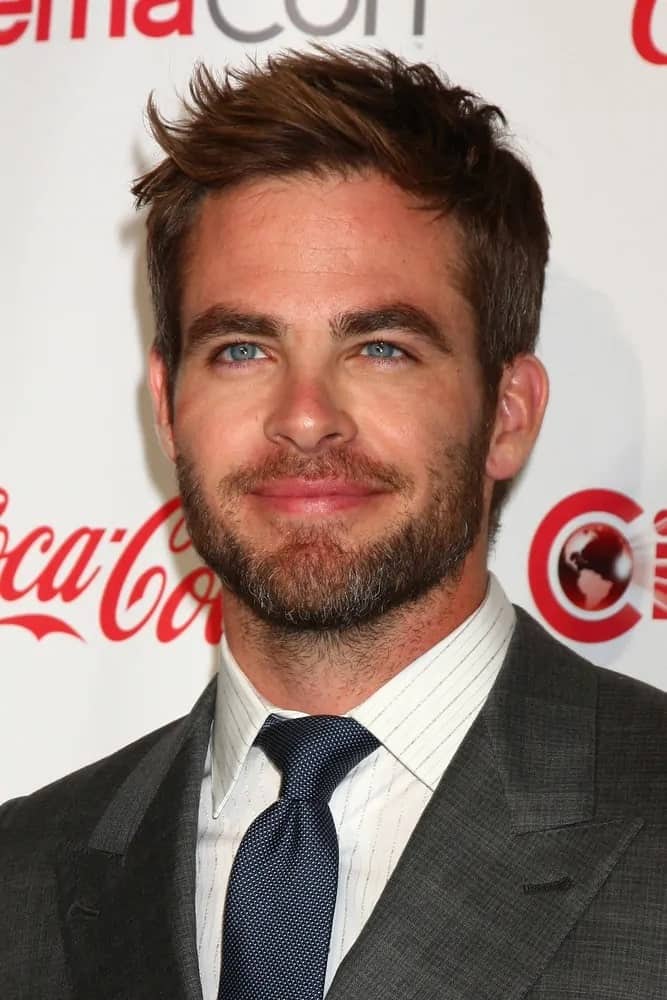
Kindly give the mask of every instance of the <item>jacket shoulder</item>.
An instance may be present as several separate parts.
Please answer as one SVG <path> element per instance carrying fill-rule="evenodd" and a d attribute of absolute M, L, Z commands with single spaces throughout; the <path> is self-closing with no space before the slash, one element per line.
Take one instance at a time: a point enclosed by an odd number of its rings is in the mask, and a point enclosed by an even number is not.
<path fill-rule="evenodd" d="M 143 759 L 162 739 L 167 738 L 184 720 L 179 719 L 159 728 L 111 754 L 47 785 L 30 794 L 12 799 L 0 807 L 0 833 L 21 834 L 30 838 L 76 839 L 92 829 L 116 791 Z"/>
<path fill-rule="evenodd" d="M 667 798 L 667 693 L 642 681 L 595 664 L 576 653 L 551 635 L 525 611 L 517 607 L 519 641 L 525 655 L 533 653 L 536 660 L 535 669 L 541 675 L 538 684 L 546 686 L 550 695 L 557 689 L 561 703 L 567 703 L 571 694 L 579 698 L 581 691 L 586 691 L 586 700 L 595 714 L 596 786 L 599 807 L 641 807 L 645 816 L 653 815 L 664 823 Z"/>
<path fill-rule="evenodd" d="M 599 691 L 600 707 L 604 712 L 609 711 L 625 721 L 648 714 L 647 722 L 653 719 L 665 721 L 667 710 L 667 693 L 647 683 L 618 672 L 610 668 L 597 665 L 574 651 L 552 635 L 530 615 L 520 607 L 515 607 L 517 615 L 517 639 L 524 655 L 535 654 L 545 684 L 556 683 L 564 691 L 585 686 Z"/>
<path fill-rule="evenodd" d="M 640 809 L 647 821 L 652 821 L 664 829 L 667 818 L 667 696 L 663 691 L 637 680 L 605 668 L 599 668 L 598 696 L 597 757 L 597 792 L 599 802 L 620 807 L 633 805 Z"/>

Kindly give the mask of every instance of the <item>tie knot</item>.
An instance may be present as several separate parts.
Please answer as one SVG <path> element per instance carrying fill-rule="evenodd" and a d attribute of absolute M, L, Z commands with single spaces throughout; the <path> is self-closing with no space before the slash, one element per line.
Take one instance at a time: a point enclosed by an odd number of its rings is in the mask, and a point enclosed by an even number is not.
<path fill-rule="evenodd" d="M 280 719 L 272 715 L 267 719 L 256 740 L 280 770 L 283 776 L 282 797 L 329 800 L 335 789 L 351 769 L 378 747 L 379 742 L 371 733 L 353 719 L 335 716 L 309 716 L 293 719 Z"/>

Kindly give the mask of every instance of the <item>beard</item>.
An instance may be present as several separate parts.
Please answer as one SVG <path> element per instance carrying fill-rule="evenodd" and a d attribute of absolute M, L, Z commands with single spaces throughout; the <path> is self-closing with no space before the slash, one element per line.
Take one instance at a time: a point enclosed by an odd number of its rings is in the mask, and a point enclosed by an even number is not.
<path fill-rule="evenodd" d="M 381 465 L 343 451 L 308 458 L 287 453 L 273 457 L 260 468 L 244 469 L 223 478 L 217 486 L 215 505 L 207 500 L 194 463 L 179 453 L 176 468 L 187 528 L 196 551 L 222 582 L 256 616 L 287 636 L 302 632 L 339 634 L 374 622 L 387 613 L 415 601 L 436 587 L 457 585 L 467 555 L 479 534 L 484 514 L 485 465 L 490 431 L 487 422 L 482 420 L 467 443 L 447 443 L 428 467 L 428 499 L 419 510 L 411 510 L 408 502 L 415 486 L 394 467 Z M 259 485 L 284 476 L 315 480 L 332 477 L 377 484 L 407 497 L 402 516 L 375 540 L 351 546 L 344 521 L 329 515 L 319 523 L 297 524 L 283 521 L 275 528 L 276 544 L 268 550 L 243 533 L 239 499 Z"/>

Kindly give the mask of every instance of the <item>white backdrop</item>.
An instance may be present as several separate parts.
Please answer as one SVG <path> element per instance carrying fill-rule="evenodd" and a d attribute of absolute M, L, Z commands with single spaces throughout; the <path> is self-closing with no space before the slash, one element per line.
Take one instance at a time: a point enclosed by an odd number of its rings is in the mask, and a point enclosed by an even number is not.
<path fill-rule="evenodd" d="M 2 344 L 0 367 L 0 800 L 32 789 L 106 753 L 187 710 L 215 667 L 215 585 L 187 550 L 175 503 L 173 477 L 155 442 L 144 383 L 144 359 L 152 333 L 142 257 L 142 220 L 134 216 L 128 184 L 157 157 L 142 120 L 145 98 L 154 87 L 162 107 L 173 110 L 196 58 L 218 66 L 323 36 L 329 43 L 389 47 L 410 58 L 435 62 L 455 80 L 503 107 L 543 186 L 553 242 L 540 350 L 554 382 L 550 409 L 537 451 L 508 508 L 492 564 L 509 593 L 565 641 L 597 662 L 667 689 L 667 374 L 665 220 L 667 216 L 667 0 L 317 0 L 0 0 L 0 131 L 2 146 L 0 257 Z M 559 569 L 597 538 L 596 560 L 571 584 Z"/>

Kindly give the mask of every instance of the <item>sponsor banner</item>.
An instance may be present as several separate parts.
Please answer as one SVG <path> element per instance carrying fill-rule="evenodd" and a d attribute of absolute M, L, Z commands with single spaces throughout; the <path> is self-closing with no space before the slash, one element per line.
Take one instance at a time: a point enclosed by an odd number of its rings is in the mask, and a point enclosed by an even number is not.
<path fill-rule="evenodd" d="M 640 56 L 648 62 L 657 65 L 667 65 L 667 32 L 663 31 L 667 23 L 667 18 L 664 1 L 661 5 L 661 0 L 636 0 L 632 22 L 632 36 L 634 44 Z M 657 22 L 660 17 L 662 32 L 657 27 Z"/>
<path fill-rule="evenodd" d="M 416 36 L 423 36 L 425 26 L 426 0 L 409 0 L 399 5 L 388 0 L 350 0 L 332 5 L 285 0 L 283 5 L 274 5 L 275 19 L 269 3 L 251 5 L 219 0 L 166 0 L 110 0 L 93 4 L 86 0 L 73 0 L 58 5 L 58 12 L 53 9 L 58 0 L 0 0 L 0 45 L 11 45 L 21 41 L 48 42 L 55 38 L 86 39 L 92 34 L 93 14 L 110 39 L 122 39 L 134 33 L 151 38 L 167 39 L 172 36 L 192 36 L 199 30 L 217 29 L 224 38 L 246 45 L 274 41 L 290 26 L 308 37 L 328 38 L 339 34 L 358 22 L 363 38 L 376 37 L 381 18 L 399 20 Z M 63 12 L 68 16 L 64 31 L 54 28 L 54 14 L 59 14 L 61 25 Z M 649 30 L 640 23 L 639 32 L 641 38 Z"/>
<path fill-rule="evenodd" d="M 578 492 L 559 501 L 545 516 L 534 535 L 530 549 L 528 571 L 531 592 L 537 609 L 548 624 L 561 636 L 582 643 L 608 642 L 631 631 L 646 615 L 659 622 L 667 619 L 667 508 L 659 510 L 651 521 L 639 504 L 629 497 L 614 490 L 594 489 Z"/>
<path fill-rule="evenodd" d="M 599 663 L 667 689 L 667 431 L 664 220 L 667 216 L 667 135 L 662 127 L 667 79 L 667 0 L 542 4 L 484 0 L 0 0 L 0 125 L 3 137 L 3 183 L 0 187 L 0 286 L 4 332 L 0 385 L 0 660 L 0 799 L 25 792 L 99 757 L 186 711 L 214 670 L 222 620 L 219 582 L 198 561 L 185 534 L 173 475 L 156 442 L 144 380 L 145 356 L 154 331 L 144 270 L 142 220 L 134 215 L 128 186 L 157 156 L 144 124 L 143 111 L 149 91 L 170 114 L 197 58 L 220 67 L 311 42 L 390 48 L 414 60 L 425 59 L 501 106 L 542 184 L 553 237 L 540 351 L 553 379 L 550 407 L 534 457 L 511 496 L 491 565 L 510 594 L 564 642 Z"/>
<path fill-rule="evenodd" d="M 180 498 L 172 498 L 130 533 L 128 529 L 81 526 L 60 538 L 52 526 L 43 524 L 14 539 L 5 523 L 0 525 L 0 608 L 14 605 L 16 612 L 0 616 L 0 625 L 22 628 L 40 640 L 54 634 L 66 635 L 84 642 L 105 639 L 114 642 L 125 642 L 147 627 L 158 642 L 167 644 L 180 636 L 203 613 L 203 640 L 216 645 L 222 634 L 221 585 L 210 569 L 198 565 L 177 582 L 169 583 L 169 569 L 163 562 L 165 540 L 170 553 L 180 555 L 193 548 L 184 527 Z M 97 614 L 92 629 L 76 625 L 76 603 L 90 591 L 96 592 Z M 7 512 L 10 494 L 0 488 L 0 518 Z M 151 549 L 158 551 L 152 559 L 147 555 Z"/>

